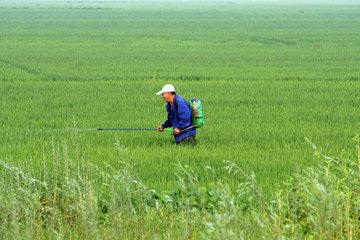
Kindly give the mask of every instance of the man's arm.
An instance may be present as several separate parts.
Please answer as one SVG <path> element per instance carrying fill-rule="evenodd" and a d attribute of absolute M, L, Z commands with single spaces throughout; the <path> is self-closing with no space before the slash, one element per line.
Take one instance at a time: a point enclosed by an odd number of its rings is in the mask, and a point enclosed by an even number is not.
<path fill-rule="evenodd" d="M 172 124 L 169 116 L 169 112 L 170 106 L 168 105 L 167 104 L 166 108 L 168 116 L 168 118 L 163 124 L 159 126 L 157 130 L 159 131 L 163 131 L 164 129 L 168 127 L 172 127 Z"/>
<path fill-rule="evenodd" d="M 170 119 L 169 119 L 165 121 L 163 125 L 160 126 L 163 128 L 163 129 L 169 127 L 173 126 L 172 125 Z"/>

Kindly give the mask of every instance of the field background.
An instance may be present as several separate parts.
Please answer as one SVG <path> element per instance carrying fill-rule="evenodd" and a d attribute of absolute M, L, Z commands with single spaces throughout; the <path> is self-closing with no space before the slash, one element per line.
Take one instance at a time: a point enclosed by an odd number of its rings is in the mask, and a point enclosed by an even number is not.
<path fill-rule="evenodd" d="M 147 131 L 79 131 L 81 154 L 100 167 L 106 164 L 116 166 L 121 156 L 112 143 L 119 142 L 132 154 L 136 173 L 148 187 L 160 192 L 172 189 L 176 184 L 175 163 L 187 164 L 197 173 L 202 184 L 207 185 L 213 181 L 212 175 L 204 170 L 204 166 L 212 166 L 218 175 L 235 188 L 240 183 L 227 175 L 223 161 L 228 160 L 235 162 L 247 172 L 254 172 L 266 195 L 270 195 L 274 185 L 295 172 L 296 168 L 317 165 L 311 147 L 305 140 L 306 136 L 327 155 L 350 154 L 354 151 L 352 138 L 359 129 L 360 73 L 359 68 L 360 6 L 267 6 L 261 5 L 245 6 L 233 2 L 190 4 L 90 4 L 70 2 L 64 4 L 0 4 L 0 87 L 1 129 L 0 160 L 18 165 L 31 165 L 40 172 L 42 166 L 38 163 L 42 159 L 52 159 L 52 143 L 59 144 L 64 140 L 71 146 L 74 123 L 79 128 L 155 128 L 165 120 L 165 102 L 156 94 L 166 82 L 174 84 L 178 94 L 187 99 L 197 97 L 201 99 L 204 110 L 206 125 L 197 133 L 198 147 L 189 149 L 176 147 L 170 134 Z"/>

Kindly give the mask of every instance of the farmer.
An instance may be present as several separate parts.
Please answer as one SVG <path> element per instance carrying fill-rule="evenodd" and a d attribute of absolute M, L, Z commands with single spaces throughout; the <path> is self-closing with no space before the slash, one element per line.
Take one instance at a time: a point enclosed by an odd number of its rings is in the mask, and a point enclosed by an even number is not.
<path fill-rule="evenodd" d="M 175 139 L 177 144 L 187 144 L 196 145 L 196 138 L 195 140 L 196 133 L 196 129 L 192 128 L 185 130 L 183 130 L 192 126 L 193 126 L 191 115 L 191 111 L 189 105 L 185 99 L 175 93 L 175 88 L 172 84 L 167 84 L 163 86 L 162 91 L 157 92 L 157 96 L 161 94 L 163 99 L 167 102 L 166 108 L 168 115 L 168 119 L 161 125 L 157 129 L 157 131 L 162 131 L 168 127 L 173 127 Z"/>

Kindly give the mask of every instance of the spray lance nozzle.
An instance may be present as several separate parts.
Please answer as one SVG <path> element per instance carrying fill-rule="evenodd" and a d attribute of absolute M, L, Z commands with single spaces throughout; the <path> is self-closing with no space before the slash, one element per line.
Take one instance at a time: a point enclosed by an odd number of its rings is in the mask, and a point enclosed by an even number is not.
<path fill-rule="evenodd" d="M 155 131 L 158 129 L 153 129 L 137 128 L 99 128 L 95 129 L 87 129 L 90 130 L 146 130 Z M 170 128 L 166 128 L 162 131 L 173 131 L 173 128 L 171 127 Z"/>

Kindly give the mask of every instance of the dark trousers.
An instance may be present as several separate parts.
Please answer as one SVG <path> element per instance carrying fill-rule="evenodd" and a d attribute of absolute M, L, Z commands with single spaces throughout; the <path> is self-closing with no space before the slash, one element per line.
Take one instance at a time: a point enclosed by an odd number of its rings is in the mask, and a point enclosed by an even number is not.
<path fill-rule="evenodd" d="M 190 136 L 189 136 L 183 139 L 178 142 L 177 143 L 177 144 L 182 145 L 191 145 L 195 146 L 196 144 L 196 136 L 195 134 Z"/>

